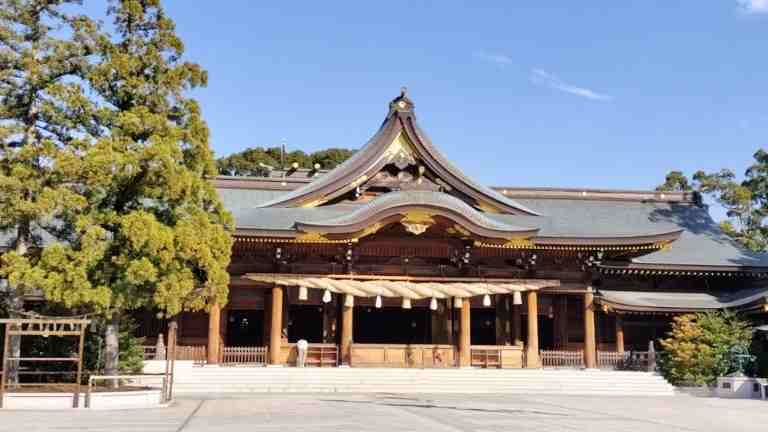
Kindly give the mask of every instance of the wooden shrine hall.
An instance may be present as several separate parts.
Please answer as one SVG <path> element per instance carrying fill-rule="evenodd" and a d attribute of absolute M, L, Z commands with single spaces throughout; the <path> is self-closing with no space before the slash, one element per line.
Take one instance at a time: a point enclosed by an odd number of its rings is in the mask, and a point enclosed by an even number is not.
<path fill-rule="evenodd" d="M 347 161 L 331 171 L 294 169 L 276 170 L 264 177 L 218 177 L 215 182 L 224 202 L 236 220 L 229 303 L 211 306 L 210 313 L 185 313 L 179 319 L 179 350 L 189 346 L 190 357 L 210 364 L 248 362 L 294 365 L 297 340 L 309 341 L 309 364 L 323 366 L 458 367 L 479 366 L 516 368 L 567 365 L 594 368 L 634 351 L 647 351 L 649 342 L 664 335 L 674 314 L 727 308 L 759 319 L 766 311 L 768 257 L 743 250 L 724 236 L 696 194 L 582 189 L 488 187 L 478 184 L 445 158 L 417 123 L 413 103 L 404 92 L 389 103 L 387 116 L 375 135 Z M 160 325 L 146 312 L 140 333 L 156 337 Z"/>

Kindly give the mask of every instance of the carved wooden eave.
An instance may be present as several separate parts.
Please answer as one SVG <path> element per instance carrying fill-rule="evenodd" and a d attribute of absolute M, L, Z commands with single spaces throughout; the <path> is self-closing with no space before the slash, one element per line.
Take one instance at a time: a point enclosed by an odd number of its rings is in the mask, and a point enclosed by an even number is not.
<path fill-rule="evenodd" d="M 401 224 L 412 234 L 419 235 L 440 221 L 448 227 L 448 231 L 460 237 L 484 239 L 503 243 L 517 239 L 526 239 L 538 233 L 538 228 L 514 226 L 494 220 L 477 211 L 459 199 L 445 193 L 424 191 L 390 192 L 345 215 L 333 219 L 317 221 L 296 221 L 296 229 L 302 233 L 298 238 L 320 234 L 327 238 L 352 238 L 357 239 L 374 233 L 385 226 L 395 223 Z"/>
<path fill-rule="evenodd" d="M 734 265 L 728 266 L 689 265 L 675 264 L 654 264 L 640 263 L 610 262 L 601 264 L 599 267 L 600 272 L 606 275 L 625 276 L 669 276 L 692 277 L 741 277 L 764 278 L 768 277 L 768 272 L 765 267 L 755 267 Z"/>
<path fill-rule="evenodd" d="M 270 202 L 263 204 L 262 207 L 315 207 L 325 204 L 369 183 L 389 165 L 393 165 L 402 169 L 416 167 L 414 182 L 426 189 L 437 189 L 461 198 L 477 209 L 489 212 L 530 215 L 539 214 L 491 189 L 477 183 L 466 176 L 440 153 L 422 130 L 418 127 L 413 109 L 414 105 L 404 92 L 390 103 L 389 113 L 378 131 L 365 146 L 344 163 L 316 180 Z"/>

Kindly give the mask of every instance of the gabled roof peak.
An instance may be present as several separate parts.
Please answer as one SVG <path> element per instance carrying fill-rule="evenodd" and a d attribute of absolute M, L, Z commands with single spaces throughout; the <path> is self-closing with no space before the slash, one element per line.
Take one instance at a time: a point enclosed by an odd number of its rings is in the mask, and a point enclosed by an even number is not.
<path fill-rule="evenodd" d="M 354 191 L 354 196 L 359 196 L 367 188 L 390 191 L 395 191 L 405 188 L 431 188 L 456 196 L 470 206 L 482 211 L 492 213 L 524 214 L 538 216 L 539 214 L 491 189 L 477 183 L 465 175 L 438 150 L 418 125 L 413 111 L 414 105 L 403 88 L 399 96 L 391 100 L 389 113 L 380 128 L 367 144 L 346 161 L 318 179 L 262 206 L 267 207 L 317 207 L 338 201 Z"/>

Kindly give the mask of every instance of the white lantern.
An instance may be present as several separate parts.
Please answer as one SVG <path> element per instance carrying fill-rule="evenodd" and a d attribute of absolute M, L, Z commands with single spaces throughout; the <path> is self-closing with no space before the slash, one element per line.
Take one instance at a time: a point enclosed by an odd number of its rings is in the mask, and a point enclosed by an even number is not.
<path fill-rule="evenodd" d="M 411 303 L 411 299 L 407 298 L 403 298 L 402 304 L 402 308 L 405 309 L 411 309 L 412 305 Z"/>
<path fill-rule="evenodd" d="M 299 289 L 298 295 L 298 299 L 301 301 L 307 301 L 308 299 L 308 291 L 307 287 L 303 286 L 300 286 Z"/>
<path fill-rule="evenodd" d="M 454 308 L 460 308 L 463 306 L 463 302 L 462 298 L 458 297 L 455 297 L 454 300 Z"/>
<path fill-rule="evenodd" d="M 353 307 L 354 305 L 354 296 L 350 294 L 346 294 L 345 299 L 345 303 L 343 304 L 347 307 Z"/>
<path fill-rule="evenodd" d="M 434 311 L 438 309 L 438 304 L 437 299 L 433 297 L 430 302 L 430 306 L 429 304 L 430 310 Z"/>
<path fill-rule="evenodd" d="M 520 292 L 518 291 L 514 291 L 513 296 L 513 304 L 516 305 L 521 305 L 522 303 L 522 297 Z"/>
<path fill-rule="evenodd" d="M 322 300 L 324 303 L 328 303 L 331 302 L 332 297 L 330 292 L 329 290 L 325 290 L 323 295 Z"/>
<path fill-rule="evenodd" d="M 382 307 L 382 299 L 380 295 L 377 295 L 375 301 L 375 306 L 377 309 Z"/>
<path fill-rule="evenodd" d="M 485 294 L 483 298 L 483 306 L 487 307 L 491 306 L 491 299 L 489 295 L 490 294 Z"/>

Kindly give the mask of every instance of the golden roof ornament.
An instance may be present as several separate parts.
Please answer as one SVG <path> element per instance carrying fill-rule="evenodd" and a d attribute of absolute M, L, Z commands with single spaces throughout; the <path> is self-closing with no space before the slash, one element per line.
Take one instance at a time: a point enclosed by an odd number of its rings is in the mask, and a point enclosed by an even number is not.
<path fill-rule="evenodd" d="M 390 111 L 412 111 L 414 107 L 413 103 L 407 95 L 407 89 L 404 85 L 403 87 L 401 87 L 400 95 L 398 96 L 390 102 Z"/>

